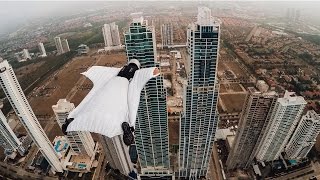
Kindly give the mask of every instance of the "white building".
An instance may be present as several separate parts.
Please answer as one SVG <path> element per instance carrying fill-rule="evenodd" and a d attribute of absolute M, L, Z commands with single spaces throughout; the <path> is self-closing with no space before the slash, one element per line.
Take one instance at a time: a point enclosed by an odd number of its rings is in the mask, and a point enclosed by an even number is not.
<path fill-rule="evenodd" d="M 94 148 L 95 148 L 95 144 L 89 131 L 73 131 L 73 132 L 69 132 L 66 136 L 68 140 L 73 151 L 78 154 L 85 154 L 91 157 L 95 155 Z M 64 123 L 65 125 L 65 122 L 68 116 L 70 111 L 72 111 L 75 107 L 73 103 L 71 103 L 65 99 L 60 99 L 57 103 L 57 104 L 52 106 L 52 108 L 56 117 L 56 119 L 60 127 L 60 129 Z"/>
<path fill-rule="evenodd" d="M 268 85 L 265 81 L 261 80 L 258 80 L 256 84 L 256 86 L 259 90 L 259 91 L 263 93 L 268 91 L 269 90 L 269 86 Z"/>
<path fill-rule="evenodd" d="M 0 146 L 2 146 L 6 152 L 14 152 L 18 151 L 21 155 L 24 155 L 25 151 L 25 150 L 22 145 L 22 144 L 10 127 L 7 121 L 7 119 L 4 115 L 0 109 Z"/>
<path fill-rule="evenodd" d="M 23 55 L 22 53 L 23 59 L 27 60 L 31 60 L 31 57 L 29 53 L 28 49 L 23 49 Z"/>
<path fill-rule="evenodd" d="M 102 28 L 103 35 L 104 39 L 105 47 L 108 49 L 112 49 L 113 46 L 120 46 L 121 44 L 119 32 L 118 27 L 119 26 L 115 24 L 115 22 L 108 24 L 104 24 L 104 26 Z"/>
<path fill-rule="evenodd" d="M 134 168 L 133 167 L 133 163 L 131 163 L 131 160 L 129 154 L 129 147 L 123 143 L 122 136 L 123 135 L 119 135 L 112 138 L 109 138 L 105 136 L 103 138 L 104 142 L 102 143 L 102 147 L 103 145 L 106 157 L 112 168 L 117 169 L 119 169 L 121 173 L 125 174 L 129 174 Z"/>
<path fill-rule="evenodd" d="M 189 25 L 187 33 L 188 55 L 186 66 L 186 70 L 188 77 L 188 82 L 184 89 L 184 105 L 180 123 L 179 152 L 179 177 L 186 179 L 199 179 L 206 178 L 209 167 L 209 161 L 211 156 L 214 139 L 217 127 L 218 119 L 217 103 L 219 86 L 217 79 L 217 71 L 220 31 L 220 25 L 211 15 L 211 9 L 204 7 L 198 8 L 198 17 L 197 22 Z"/>
<path fill-rule="evenodd" d="M 80 45 L 79 45 L 77 49 L 78 55 L 83 55 L 83 54 L 87 55 L 89 51 L 89 47 L 87 45 L 83 44 L 82 44 Z"/>
<path fill-rule="evenodd" d="M 68 40 L 67 39 L 63 39 L 61 42 L 63 51 L 65 53 L 70 51 L 69 44 L 68 45 Z"/>
<path fill-rule="evenodd" d="M 105 47 L 109 47 L 113 45 L 112 42 L 112 38 L 110 26 L 109 24 L 104 24 L 104 26 L 102 28 L 103 35 L 104 39 Z"/>
<path fill-rule="evenodd" d="M 53 142 L 54 149 L 57 154 L 61 157 L 61 163 L 63 167 L 64 170 L 74 172 L 80 172 L 79 176 L 83 175 L 80 173 L 86 173 L 91 172 L 91 169 L 94 165 L 95 156 L 90 157 L 85 155 L 79 155 L 73 151 L 71 150 L 71 146 L 69 141 L 68 140 L 65 136 L 56 136 Z M 96 151 L 98 147 L 98 145 L 95 150 Z"/>
<path fill-rule="evenodd" d="M 288 158 L 291 159 L 296 159 L 305 158 L 313 146 L 316 142 L 316 139 L 320 131 L 320 117 L 314 110 L 310 110 L 304 115 L 303 115 L 294 133 L 286 147 L 285 151 Z"/>
<path fill-rule="evenodd" d="M 259 146 L 257 156 L 256 158 L 260 161 L 271 161 L 275 160 L 280 157 L 281 152 L 283 152 L 285 147 L 294 131 L 299 121 L 304 108 L 307 103 L 302 96 L 294 96 L 294 93 L 286 91 L 283 98 L 279 98 L 276 103 L 271 116 L 269 123 L 267 127 L 267 131 L 264 135 L 262 140 Z"/>
<path fill-rule="evenodd" d="M 110 24 L 110 27 L 112 36 L 112 40 L 113 46 L 117 46 L 121 45 L 119 32 L 118 25 L 114 24 L 116 23 L 114 22 Z"/>
<path fill-rule="evenodd" d="M 63 170 L 58 156 L 55 152 L 52 145 L 45 132 L 38 121 L 22 90 L 18 81 L 12 68 L 6 60 L 0 59 L 0 84 L 15 112 L 22 124 L 37 146 L 42 154 L 46 159 L 51 166 L 53 171 L 62 172 Z"/>
<path fill-rule="evenodd" d="M 41 54 L 40 56 L 42 57 L 46 57 L 47 56 L 45 48 L 43 44 L 43 43 L 40 42 L 38 45 L 39 50 Z"/>
<path fill-rule="evenodd" d="M 63 54 L 64 52 L 62 45 L 61 38 L 57 36 L 57 37 L 54 38 L 55 43 L 57 51 L 57 54 Z"/>

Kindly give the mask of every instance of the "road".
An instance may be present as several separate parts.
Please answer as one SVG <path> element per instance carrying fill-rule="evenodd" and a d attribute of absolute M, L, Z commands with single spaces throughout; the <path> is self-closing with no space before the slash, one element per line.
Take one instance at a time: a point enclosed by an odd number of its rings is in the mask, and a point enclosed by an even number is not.
<path fill-rule="evenodd" d="M 106 164 L 105 162 L 105 158 L 104 151 L 101 151 L 100 154 L 98 161 L 98 165 L 93 175 L 93 176 L 92 180 L 100 180 L 104 179 L 104 169 Z"/>
<path fill-rule="evenodd" d="M 55 178 L 46 176 L 39 175 L 35 173 L 31 173 L 26 171 L 23 169 L 19 167 L 17 167 L 7 164 L 3 162 L 0 162 L 0 175 L 1 173 L 0 179 L 2 179 L 2 177 L 6 177 L 5 179 L 9 178 L 16 179 L 35 179 L 52 180 L 56 180 L 59 178 Z"/>
<path fill-rule="evenodd" d="M 209 171 L 210 177 L 207 177 L 213 180 L 223 180 L 223 177 L 221 172 L 221 168 L 219 163 L 219 159 L 216 145 L 214 143 L 214 146 L 212 152 L 211 158 L 209 164 Z"/>

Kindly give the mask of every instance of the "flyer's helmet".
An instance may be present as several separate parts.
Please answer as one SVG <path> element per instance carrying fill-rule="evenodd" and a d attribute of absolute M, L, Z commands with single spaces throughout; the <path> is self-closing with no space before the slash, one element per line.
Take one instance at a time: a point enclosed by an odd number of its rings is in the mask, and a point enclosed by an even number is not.
<path fill-rule="evenodd" d="M 136 59 L 132 59 L 127 63 L 129 64 L 133 63 L 133 64 L 137 65 L 138 69 L 139 68 L 140 70 L 141 66 L 140 62 Z"/>

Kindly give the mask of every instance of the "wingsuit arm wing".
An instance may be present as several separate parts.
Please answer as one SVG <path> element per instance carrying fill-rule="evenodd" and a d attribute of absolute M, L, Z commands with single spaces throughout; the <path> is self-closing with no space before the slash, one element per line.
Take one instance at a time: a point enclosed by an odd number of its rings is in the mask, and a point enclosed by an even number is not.
<path fill-rule="evenodd" d="M 110 79 L 118 74 L 121 68 L 106 67 L 102 66 L 93 66 L 86 71 L 82 73 L 80 73 L 84 75 L 88 78 L 93 82 L 94 86 L 95 86 L 102 82 L 103 83 L 104 83 L 110 80 Z"/>
<path fill-rule="evenodd" d="M 109 81 L 111 78 L 116 76 L 120 70 L 120 68 L 116 68 L 99 66 L 94 66 L 90 68 L 85 72 L 81 73 L 87 77 L 93 82 L 94 86 L 92 90 L 89 93 L 75 109 L 71 111 L 69 115 L 68 114 L 68 118 L 74 118 L 74 119 L 68 126 L 66 132 L 73 131 L 88 131 L 91 129 L 88 127 L 93 127 L 93 123 L 99 123 L 96 121 L 92 121 L 89 119 L 85 117 L 83 117 L 83 110 L 84 108 L 85 110 L 88 105 L 89 100 L 93 97 L 95 92 L 97 87 L 98 89 L 100 85 Z"/>
<path fill-rule="evenodd" d="M 129 105 L 128 103 L 129 111 L 129 117 L 130 125 L 135 127 L 135 125 L 136 117 L 139 105 L 140 97 L 141 92 L 144 87 L 146 84 L 150 79 L 159 75 L 159 73 L 154 75 L 153 73 L 156 67 L 151 67 L 153 68 L 144 68 L 135 72 L 135 74 L 129 86 L 128 99 Z"/>

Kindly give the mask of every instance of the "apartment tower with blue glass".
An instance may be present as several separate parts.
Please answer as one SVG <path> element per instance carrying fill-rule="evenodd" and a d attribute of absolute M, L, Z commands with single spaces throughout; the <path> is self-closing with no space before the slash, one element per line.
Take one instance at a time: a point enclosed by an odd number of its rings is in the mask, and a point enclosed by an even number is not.
<path fill-rule="evenodd" d="M 166 91 L 163 85 L 163 76 L 159 76 L 151 79 L 144 88 L 141 93 L 140 102 L 137 115 L 135 134 L 135 141 L 139 157 L 139 161 L 141 168 L 140 179 L 150 179 L 151 176 L 160 179 L 172 179 L 169 170 L 169 154 L 168 131 L 166 95 Z M 134 13 L 132 16 L 133 20 L 129 27 L 129 31 L 125 33 L 125 42 L 128 61 L 134 58 L 139 60 L 142 68 L 159 66 L 157 60 L 156 49 L 155 32 L 154 27 L 148 25 L 147 21 L 144 20 L 141 13 Z"/>
<path fill-rule="evenodd" d="M 218 121 L 217 103 L 218 93 L 217 71 L 220 29 L 220 25 L 211 15 L 211 9 L 204 7 L 199 7 L 198 11 L 197 22 L 189 25 L 187 33 L 188 58 L 187 61 L 186 69 L 188 77 L 188 82 L 184 89 L 184 107 L 180 122 L 179 163 L 179 175 L 180 179 L 198 179 L 205 178 L 208 170 L 209 158 L 210 160 L 216 130 Z"/>

